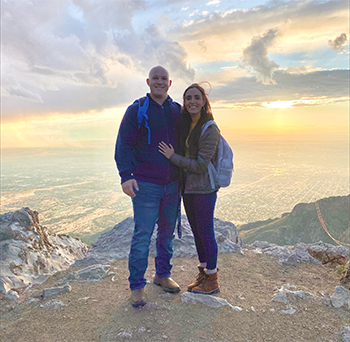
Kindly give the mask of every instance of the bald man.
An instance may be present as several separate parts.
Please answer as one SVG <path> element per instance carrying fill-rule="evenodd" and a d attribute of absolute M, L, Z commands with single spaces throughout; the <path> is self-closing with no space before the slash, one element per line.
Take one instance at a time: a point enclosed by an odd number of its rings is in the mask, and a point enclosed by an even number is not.
<path fill-rule="evenodd" d="M 132 306 L 137 307 L 146 305 L 146 295 L 144 289 L 146 282 L 144 275 L 148 266 L 149 246 L 156 222 L 158 226 L 156 246 L 155 266 L 156 272 L 153 282 L 167 292 L 176 293 L 180 291 L 180 287 L 171 277 L 174 231 L 177 220 L 179 199 L 179 169 L 171 164 L 169 160 L 158 151 L 158 144 L 163 141 L 176 146 L 177 129 L 181 108 L 180 104 L 173 101 L 167 93 L 172 83 L 167 70 L 161 66 L 156 66 L 150 70 L 149 75 L 146 81 L 151 91 L 145 97 L 139 100 L 143 104 L 148 103 L 148 109 L 141 125 L 139 125 L 137 120 L 139 104 L 138 100 L 128 107 L 120 125 L 115 150 L 115 159 L 121 179 L 121 185 L 124 193 L 132 198 L 134 217 L 134 229 L 129 256 L 129 279 Z"/>

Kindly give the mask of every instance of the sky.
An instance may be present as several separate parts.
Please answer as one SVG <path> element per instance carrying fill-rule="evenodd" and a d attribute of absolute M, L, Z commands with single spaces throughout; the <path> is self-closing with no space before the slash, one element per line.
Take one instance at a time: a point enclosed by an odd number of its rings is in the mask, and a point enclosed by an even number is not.
<path fill-rule="evenodd" d="M 349 2 L 345 0 L 318 1 L 312 0 L 251 0 L 49 0 L 1 0 L 1 148 L 52 147 L 84 147 L 115 140 L 120 121 L 128 105 L 149 91 L 146 82 L 149 70 L 156 65 L 161 65 L 168 69 L 173 83 L 169 91 L 170 97 L 181 103 L 183 90 L 193 82 L 201 83 L 208 92 L 215 118 L 223 134 L 234 137 L 312 137 L 321 139 L 325 137 L 348 138 L 349 130 Z"/>

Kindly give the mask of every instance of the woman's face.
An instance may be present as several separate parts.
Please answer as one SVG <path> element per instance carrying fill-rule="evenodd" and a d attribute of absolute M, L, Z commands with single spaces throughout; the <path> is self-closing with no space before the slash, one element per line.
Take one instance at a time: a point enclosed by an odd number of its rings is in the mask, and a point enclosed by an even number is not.
<path fill-rule="evenodd" d="M 199 116 L 200 116 L 202 107 L 205 105 L 205 100 L 202 94 L 199 89 L 195 88 L 189 88 L 191 89 L 187 90 L 184 96 L 184 104 L 187 111 L 188 111 L 192 118 Z"/>

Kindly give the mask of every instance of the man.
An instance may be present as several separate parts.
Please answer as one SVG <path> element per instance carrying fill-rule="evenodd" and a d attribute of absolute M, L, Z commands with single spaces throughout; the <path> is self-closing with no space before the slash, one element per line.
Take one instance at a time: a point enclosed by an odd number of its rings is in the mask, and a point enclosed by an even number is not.
<path fill-rule="evenodd" d="M 139 125 L 137 120 L 139 104 L 135 101 L 132 105 L 128 107 L 120 125 L 115 152 L 115 158 L 121 179 L 123 192 L 132 198 L 134 217 L 134 229 L 129 256 L 129 280 L 131 292 L 131 302 L 134 307 L 142 306 L 147 303 L 144 289 L 146 282 L 144 275 L 148 265 L 149 247 L 152 234 L 156 223 L 158 223 L 156 246 L 155 266 L 156 272 L 153 282 L 167 292 L 175 293 L 180 291 L 180 287 L 170 276 L 173 247 L 174 231 L 177 219 L 179 199 L 178 169 L 170 164 L 169 160 L 158 151 L 158 144 L 162 141 L 166 141 L 176 147 L 176 128 L 178 123 L 181 107 L 168 96 L 168 90 L 172 82 L 169 78 L 169 72 L 160 65 L 151 69 L 146 81 L 151 93 L 141 103 L 148 99 L 147 120 L 143 120 L 143 124 Z"/>

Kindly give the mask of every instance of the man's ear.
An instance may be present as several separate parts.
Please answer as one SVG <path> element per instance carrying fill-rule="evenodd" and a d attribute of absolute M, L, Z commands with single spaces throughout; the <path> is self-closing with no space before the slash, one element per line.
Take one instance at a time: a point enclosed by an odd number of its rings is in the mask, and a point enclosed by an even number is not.
<path fill-rule="evenodd" d="M 148 79 L 147 77 L 146 82 L 149 87 L 149 78 Z"/>
<path fill-rule="evenodd" d="M 172 80 L 169 80 L 169 88 L 172 84 Z"/>

